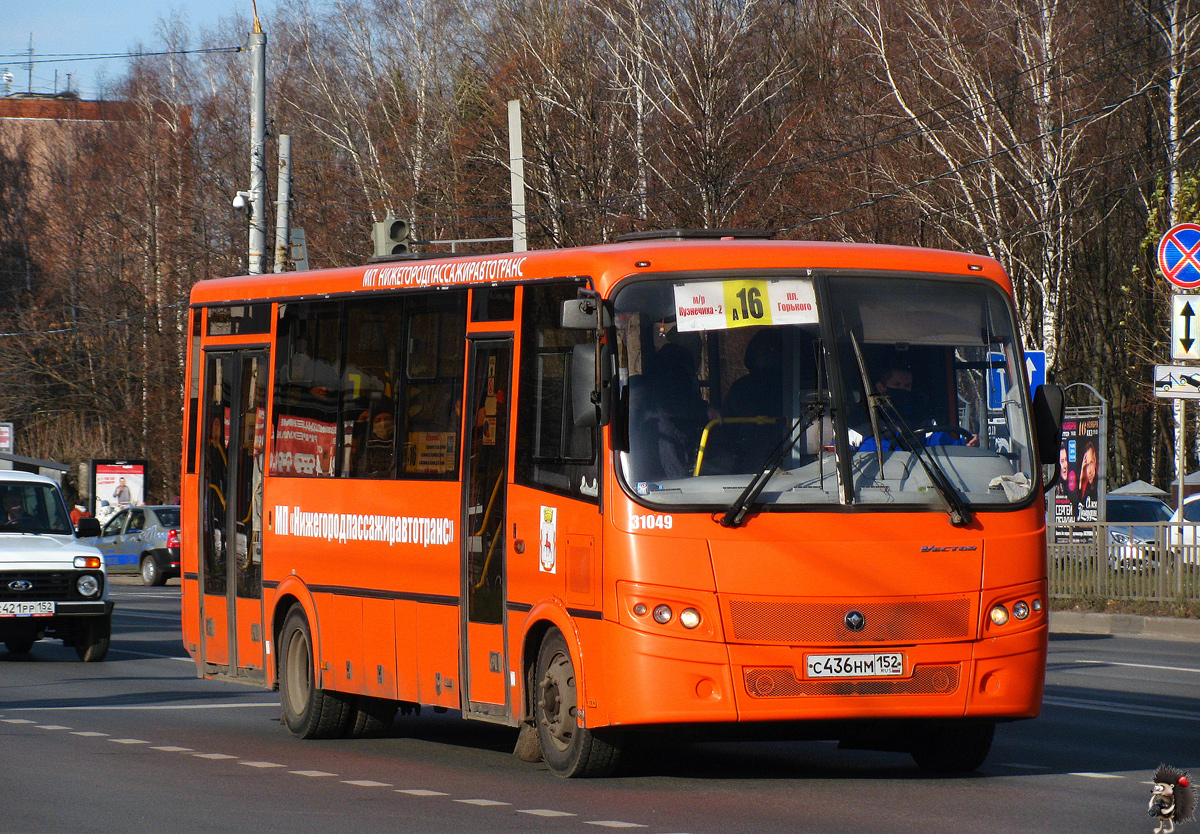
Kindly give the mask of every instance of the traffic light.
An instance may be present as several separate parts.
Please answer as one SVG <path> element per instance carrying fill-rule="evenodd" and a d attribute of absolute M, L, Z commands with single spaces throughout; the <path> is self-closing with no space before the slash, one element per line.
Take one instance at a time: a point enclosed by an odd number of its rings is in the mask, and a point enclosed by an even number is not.
<path fill-rule="evenodd" d="M 410 242 L 410 231 L 408 222 L 404 220 L 395 218 L 390 210 L 384 220 L 373 224 L 372 237 L 375 257 L 385 257 L 406 254 L 411 251 Z"/>

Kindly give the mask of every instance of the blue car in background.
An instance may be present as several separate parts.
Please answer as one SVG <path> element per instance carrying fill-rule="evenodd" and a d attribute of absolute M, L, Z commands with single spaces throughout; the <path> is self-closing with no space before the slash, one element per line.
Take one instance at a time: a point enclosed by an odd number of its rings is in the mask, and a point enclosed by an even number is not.
<path fill-rule="evenodd" d="M 147 505 L 123 509 L 105 523 L 99 536 L 82 540 L 99 549 L 103 555 L 108 573 L 140 573 L 144 585 L 162 585 L 170 578 L 180 576 L 180 509 L 178 505 Z"/>

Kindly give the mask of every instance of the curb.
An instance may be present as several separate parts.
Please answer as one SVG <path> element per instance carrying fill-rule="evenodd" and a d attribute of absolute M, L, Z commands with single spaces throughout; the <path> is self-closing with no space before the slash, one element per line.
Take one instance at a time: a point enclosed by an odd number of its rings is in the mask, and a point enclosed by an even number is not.
<path fill-rule="evenodd" d="M 1089 613 L 1062 611 L 1050 611 L 1050 633 L 1055 634 L 1083 634 L 1137 636 L 1200 641 L 1200 620 L 1133 615 Z"/>

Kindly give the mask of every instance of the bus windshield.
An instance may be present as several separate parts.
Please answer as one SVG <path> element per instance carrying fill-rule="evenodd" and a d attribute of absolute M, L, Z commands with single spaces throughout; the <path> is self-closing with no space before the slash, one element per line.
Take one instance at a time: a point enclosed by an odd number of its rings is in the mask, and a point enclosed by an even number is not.
<path fill-rule="evenodd" d="M 811 277 L 743 277 L 629 283 L 614 300 L 628 449 L 621 453 L 620 471 L 627 488 L 643 503 L 703 509 L 729 507 L 754 477 L 770 476 L 755 502 L 760 511 L 834 504 L 897 504 L 944 511 L 949 503 L 997 509 L 1026 502 L 1034 487 L 1029 409 L 1010 303 L 1002 291 L 988 282 L 856 274 Z"/>

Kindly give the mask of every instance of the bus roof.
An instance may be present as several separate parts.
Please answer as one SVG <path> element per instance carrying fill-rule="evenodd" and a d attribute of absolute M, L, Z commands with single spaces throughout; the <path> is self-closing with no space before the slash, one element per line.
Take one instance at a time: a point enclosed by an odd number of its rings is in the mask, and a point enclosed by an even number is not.
<path fill-rule="evenodd" d="M 350 267 L 203 280 L 195 285 L 190 299 L 194 305 L 223 304 L 266 299 L 338 295 L 360 291 L 480 285 L 504 282 L 590 276 L 602 296 L 607 297 L 616 283 L 630 275 L 729 270 L 834 269 L 983 276 L 997 282 L 1011 295 L 1013 286 L 997 260 L 977 254 L 899 246 L 834 242 L 749 240 L 725 240 L 637 241 L 573 248 L 484 255 L 429 257 L 373 263 Z"/>

